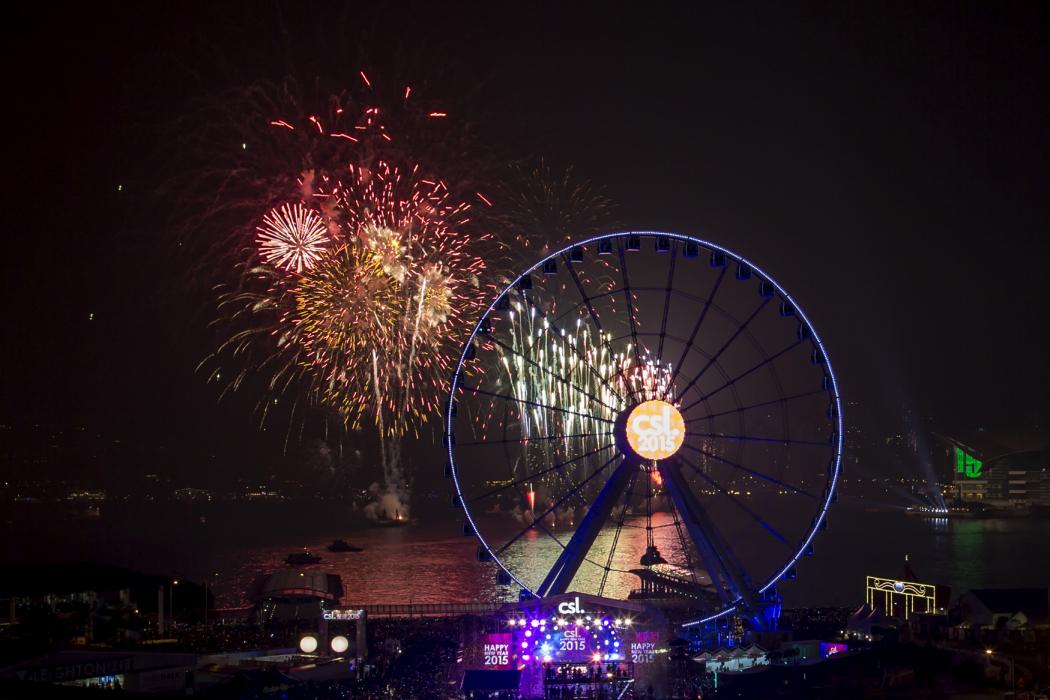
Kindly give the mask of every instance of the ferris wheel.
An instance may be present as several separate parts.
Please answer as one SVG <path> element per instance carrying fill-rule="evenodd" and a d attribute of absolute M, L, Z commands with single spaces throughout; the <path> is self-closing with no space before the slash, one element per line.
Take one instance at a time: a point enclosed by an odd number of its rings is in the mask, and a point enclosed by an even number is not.
<path fill-rule="evenodd" d="M 727 249 L 690 236 L 658 232 L 622 232 L 591 237 L 552 253 L 521 274 L 496 297 L 473 329 L 452 378 L 445 419 L 446 471 L 455 484 L 454 504 L 465 512 L 464 531 L 479 538 L 478 559 L 497 563 L 497 580 L 531 598 L 573 591 L 614 598 L 685 600 L 702 623 L 732 613 L 749 619 L 755 628 L 768 628 L 779 613 L 778 581 L 795 576 L 797 560 L 811 552 L 814 535 L 825 526 L 841 468 L 843 436 L 840 399 L 827 351 L 808 318 L 785 289 L 755 265 Z"/>

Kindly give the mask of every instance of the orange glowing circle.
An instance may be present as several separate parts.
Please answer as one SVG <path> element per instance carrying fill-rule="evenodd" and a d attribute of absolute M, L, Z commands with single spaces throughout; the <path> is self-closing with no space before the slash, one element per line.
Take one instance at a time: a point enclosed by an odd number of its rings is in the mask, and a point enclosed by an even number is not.
<path fill-rule="evenodd" d="M 657 460 L 669 458 L 679 450 L 684 440 L 685 434 L 684 420 L 679 410 L 670 403 L 659 400 L 650 400 L 636 406 L 629 415 L 626 424 L 626 436 L 631 449 L 644 459 Z"/>

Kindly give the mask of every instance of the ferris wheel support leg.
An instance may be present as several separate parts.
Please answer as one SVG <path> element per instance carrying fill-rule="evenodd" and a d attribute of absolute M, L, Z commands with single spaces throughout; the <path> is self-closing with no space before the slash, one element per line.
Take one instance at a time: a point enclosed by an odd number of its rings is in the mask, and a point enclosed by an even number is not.
<path fill-rule="evenodd" d="M 625 458 L 605 483 L 602 489 L 552 568 L 535 592 L 541 597 L 564 593 L 570 584 L 585 556 L 590 551 L 595 539 L 611 513 L 614 506 L 622 496 L 633 470 L 638 467 Z"/>
<path fill-rule="evenodd" d="M 709 556 L 717 566 L 708 572 L 714 582 L 720 573 L 725 579 L 725 586 L 731 590 L 735 599 L 740 601 L 742 610 L 755 628 L 766 629 L 766 623 L 762 603 L 755 599 L 754 593 L 749 585 L 744 571 L 721 538 L 706 512 L 696 498 L 682 474 L 681 465 L 675 460 L 665 461 L 658 465 L 666 487 L 699 553 L 707 566 Z M 724 592 L 723 585 L 718 587 Z"/>
<path fill-rule="evenodd" d="M 713 547 L 700 527 L 696 518 L 692 517 L 689 504 L 684 495 L 689 489 L 680 485 L 676 476 L 672 476 L 671 472 L 679 470 L 661 462 L 658 469 L 663 478 L 665 487 L 681 520 L 685 525 L 690 538 L 705 568 L 723 603 L 730 604 L 735 598 L 735 592 L 727 580 L 723 580 L 723 568 Z"/>

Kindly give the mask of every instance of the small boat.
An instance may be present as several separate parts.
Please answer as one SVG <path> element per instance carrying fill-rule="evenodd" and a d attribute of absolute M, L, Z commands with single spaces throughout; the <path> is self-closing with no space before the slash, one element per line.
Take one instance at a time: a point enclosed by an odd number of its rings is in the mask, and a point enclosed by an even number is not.
<path fill-rule="evenodd" d="M 409 518 L 395 510 L 394 518 L 390 519 L 384 510 L 380 515 L 380 518 L 369 523 L 370 527 L 383 527 L 387 528 L 394 527 L 403 527 L 417 524 L 417 520 L 413 518 Z"/>
<path fill-rule="evenodd" d="M 327 546 L 327 550 L 331 552 L 359 552 L 363 551 L 363 548 L 352 545 L 341 539 L 337 539 Z"/>
<path fill-rule="evenodd" d="M 292 565 L 300 565 L 317 563 L 321 561 L 321 557 L 313 553 L 307 549 L 302 552 L 296 552 L 288 555 L 286 559 L 287 564 Z"/>

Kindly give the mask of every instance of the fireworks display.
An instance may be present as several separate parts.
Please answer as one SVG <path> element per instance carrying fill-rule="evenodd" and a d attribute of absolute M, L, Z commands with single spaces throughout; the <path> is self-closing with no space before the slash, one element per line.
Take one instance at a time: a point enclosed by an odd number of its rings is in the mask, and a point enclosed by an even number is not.
<path fill-rule="evenodd" d="M 374 424 L 385 437 L 397 438 L 414 431 L 433 414 L 459 338 L 452 338 L 459 325 L 478 310 L 484 265 L 481 253 L 492 238 L 472 223 L 472 204 L 453 196 L 434 161 L 441 141 L 423 127 L 447 121 L 447 111 L 419 104 L 410 87 L 382 97 L 374 81 L 361 72 L 359 89 L 311 100 L 295 83 L 256 88 L 221 104 L 238 104 L 249 114 L 221 122 L 253 124 L 238 140 L 236 161 L 218 172 L 225 196 L 207 212 L 214 222 L 230 223 L 228 231 L 215 237 L 224 247 L 211 257 L 242 271 L 242 277 L 220 299 L 220 324 L 229 336 L 209 359 L 212 378 L 236 390 L 253 370 L 267 376 L 268 397 L 260 402 L 263 421 L 278 397 L 293 395 L 300 410 L 302 397 L 352 429 Z M 221 371 L 231 355 L 238 360 L 238 372 Z M 487 202 L 480 193 L 468 190 L 470 200 Z M 252 245 L 245 242 L 245 229 L 252 231 Z M 314 113 L 307 106 L 311 101 L 321 108 Z M 201 180 L 208 183 L 213 175 L 207 170 Z"/>
<path fill-rule="evenodd" d="M 323 202 L 337 233 L 334 248 L 297 281 L 289 292 L 295 301 L 284 317 L 317 377 L 324 404 L 338 409 L 348 425 L 357 428 L 369 417 L 384 436 L 398 438 L 436 415 L 440 385 L 452 367 L 453 334 L 480 308 L 478 289 L 485 264 L 474 251 L 487 236 L 467 236 L 459 230 L 467 222 L 468 205 L 453 202 L 442 183 L 402 174 L 384 162 L 375 170 L 349 166 L 349 177 L 314 195 Z"/>
<path fill-rule="evenodd" d="M 531 306 L 527 308 L 515 301 L 500 317 L 507 343 L 490 341 L 499 363 L 498 378 L 489 379 L 499 394 L 505 392 L 513 398 L 510 416 L 501 412 L 509 404 L 499 399 L 493 400 L 490 412 L 479 417 L 478 439 L 511 439 L 520 446 L 510 477 L 539 473 L 535 484 L 541 494 L 562 483 L 583 477 L 595 465 L 586 457 L 599 455 L 613 443 L 612 424 L 629 403 L 660 398 L 670 393 L 671 366 L 655 361 L 645 349 L 636 355 L 630 343 L 620 352 L 610 351 L 609 337 L 597 337 L 587 324 L 577 321 L 572 331 L 557 330 Z M 526 488 L 530 511 L 535 511 L 536 502 L 549 502 L 547 497 L 539 499 L 531 481 Z M 554 525 L 560 513 L 552 513 L 550 519 Z M 506 435 L 493 435 L 498 428 Z M 563 516 L 573 517 L 568 510 Z"/>
<path fill-rule="evenodd" d="M 367 429 L 378 436 L 385 484 L 376 495 L 387 515 L 406 515 L 408 484 L 401 455 L 401 441 L 440 414 L 439 403 L 464 337 L 460 335 L 481 312 L 488 258 L 493 259 L 494 238 L 474 220 L 474 205 L 491 205 L 475 188 L 466 188 L 466 197 L 456 197 L 440 174 L 442 163 L 426 159 L 439 151 L 411 145 L 424 141 L 420 125 L 447 121 L 447 112 L 426 107 L 411 109 L 412 90 L 406 87 L 391 110 L 345 93 L 329 98 L 322 116 L 302 111 L 297 118 L 273 113 L 261 126 L 263 137 L 253 133 L 240 144 L 244 159 L 233 171 L 243 173 L 244 193 L 219 206 L 213 213 L 217 220 L 232 221 L 232 231 L 216 238 L 226 244 L 213 259 L 225 262 L 231 258 L 241 277 L 220 296 L 218 326 L 227 333 L 219 348 L 202 363 L 226 392 L 239 389 L 252 375 L 263 378 L 266 390 L 258 403 L 262 425 L 279 405 L 288 419 L 286 447 L 296 426 L 302 429 L 307 411 L 315 411 L 347 430 Z M 275 100 L 252 98 L 252 109 L 274 109 Z M 362 73 L 363 94 L 375 98 L 373 82 Z M 389 127 L 391 114 L 407 131 L 401 134 Z M 285 158 L 285 172 L 274 169 L 279 157 Z M 254 234 L 249 244 L 243 234 L 247 229 Z"/>

